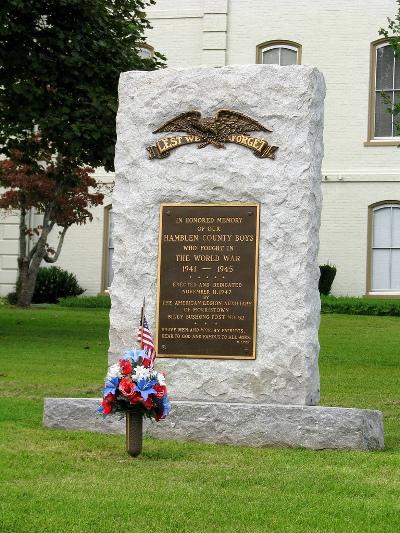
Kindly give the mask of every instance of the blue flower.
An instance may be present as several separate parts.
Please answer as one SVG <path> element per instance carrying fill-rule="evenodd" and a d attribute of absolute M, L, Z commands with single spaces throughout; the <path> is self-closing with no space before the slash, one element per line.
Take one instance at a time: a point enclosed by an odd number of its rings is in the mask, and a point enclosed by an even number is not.
<path fill-rule="evenodd" d="M 140 350 L 132 349 L 134 350 L 129 350 L 125 352 L 122 358 L 123 359 L 131 359 L 136 363 L 138 362 L 141 357 L 142 359 L 146 357 L 146 353 L 144 350 Z"/>
<path fill-rule="evenodd" d="M 103 396 L 105 396 L 108 394 L 116 394 L 116 390 L 119 384 L 120 378 L 116 377 L 109 380 L 105 383 L 105 387 L 103 389 Z"/>
<path fill-rule="evenodd" d="M 162 398 L 162 400 L 163 416 L 166 417 L 170 412 L 171 407 L 168 396 L 167 395 Z"/>
<path fill-rule="evenodd" d="M 134 390 L 139 392 L 142 396 L 144 401 L 146 401 L 147 400 L 149 395 L 152 394 L 156 394 L 156 390 L 152 387 L 158 383 L 157 380 L 147 380 L 146 378 L 142 378 L 138 380 L 137 384 L 134 389 Z"/>

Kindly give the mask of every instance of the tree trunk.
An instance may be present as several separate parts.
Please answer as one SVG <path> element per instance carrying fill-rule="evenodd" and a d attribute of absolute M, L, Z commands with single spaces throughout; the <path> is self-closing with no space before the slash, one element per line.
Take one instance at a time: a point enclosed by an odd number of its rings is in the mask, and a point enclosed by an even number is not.
<path fill-rule="evenodd" d="M 43 259 L 49 263 L 54 263 L 59 257 L 64 240 L 65 234 L 69 226 L 65 226 L 62 230 L 54 257 L 49 257 L 46 249 L 47 239 L 55 224 L 51 219 L 51 214 L 53 207 L 51 203 L 45 210 L 43 218 L 42 230 L 39 238 L 33 247 L 28 253 L 27 238 L 27 227 L 25 218 L 26 214 L 26 210 L 21 210 L 20 216 L 19 253 L 18 262 L 19 274 L 16 288 L 17 296 L 17 306 L 26 308 L 30 306 L 34 292 L 39 268 Z"/>
<path fill-rule="evenodd" d="M 17 291 L 17 306 L 22 307 L 29 307 L 31 304 L 39 268 L 45 254 L 45 246 L 47 239 L 47 235 L 42 235 L 38 241 L 38 245 L 33 256 L 18 260 L 19 265 L 19 275 Z M 43 236 L 43 240 L 41 240 Z"/>
<path fill-rule="evenodd" d="M 37 242 L 29 254 L 27 250 L 26 232 L 25 211 L 21 211 L 20 220 L 20 253 L 18 259 L 19 274 L 16 288 L 17 296 L 17 306 L 25 308 L 30 307 L 35 287 L 38 271 L 41 263 L 46 252 L 46 244 L 49 232 L 51 231 L 52 225 L 49 225 L 49 214 L 45 212 L 42 232 Z"/>
<path fill-rule="evenodd" d="M 32 296 L 29 297 L 28 285 L 29 277 L 29 258 L 27 255 L 26 229 L 27 231 L 26 218 L 26 210 L 21 208 L 19 227 L 19 246 L 18 269 L 18 277 L 16 285 L 17 299 L 17 306 L 22 307 L 27 307 L 30 305 Z"/>
<path fill-rule="evenodd" d="M 18 261 L 19 270 L 19 274 L 17 284 L 17 306 L 26 308 L 30 306 L 35 286 L 36 275 L 34 279 L 30 274 L 29 269 L 29 258 L 19 258 Z"/>

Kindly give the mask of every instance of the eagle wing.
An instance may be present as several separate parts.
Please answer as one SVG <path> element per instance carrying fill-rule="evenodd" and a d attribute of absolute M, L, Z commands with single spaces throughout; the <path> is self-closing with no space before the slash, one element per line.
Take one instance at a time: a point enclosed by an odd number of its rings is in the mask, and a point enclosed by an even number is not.
<path fill-rule="evenodd" d="M 198 111 L 190 111 L 181 114 L 170 120 L 165 123 L 155 130 L 153 133 L 168 132 L 187 132 L 198 135 L 204 133 L 201 128 L 200 117 L 201 119 L 201 113 Z"/>
<path fill-rule="evenodd" d="M 255 131 L 264 131 L 269 132 L 273 131 L 265 127 L 255 120 L 239 112 L 228 110 L 219 110 L 216 115 L 215 121 L 219 135 L 226 136 L 235 133 L 240 134 L 244 134 Z"/>

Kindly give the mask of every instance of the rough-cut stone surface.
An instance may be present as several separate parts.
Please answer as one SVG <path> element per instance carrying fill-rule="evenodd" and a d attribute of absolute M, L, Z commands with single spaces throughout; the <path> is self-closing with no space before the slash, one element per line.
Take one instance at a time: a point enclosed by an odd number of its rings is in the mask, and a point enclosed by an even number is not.
<path fill-rule="evenodd" d="M 275 446 L 323 449 L 379 450 L 384 448 L 382 413 L 378 411 L 329 407 L 260 404 L 255 407 L 248 404 L 231 403 L 183 402 L 174 402 L 170 416 L 165 420 L 158 423 L 146 420 L 144 426 L 145 434 L 163 439 L 217 443 L 258 447 Z M 121 434 L 125 432 L 125 421 L 117 416 L 104 417 L 95 413 L 101 399 L 57 398 L 45 398 L 44 423 L 47 427 Z"/>
<path fill-rule="evenodd" d="M 159 203 L 202 203 L 259 202 L 261 207 L 257 339 L 257 357 L 255 361 L 158 359 L 158 369 L 167 371 L 169 389 L 173 400 L 226 402 L 239 400 L 247 403 L 314 404 L 319 400 L 318 351 L 319 299 L 317 287 L 319 272 L 317 260 L 321 197 L 320 188 L 320 169 L 323 150 L 322 144 L 324 81 L 317 69 L 306 66 L 279 67 L 266 65 L 247 65 L 215 68 L 166 69 L 155 72 L 128 72 L 121 75 L 119 94 L 120 101 L 117 121 L 118 139 L 116 150 L 116 182 L 113 198 L 113 209 L 115 214 L 112 301 L 110 337 L 110 361 L 134 344 L 142 299 L 146 297 L 148 318 L 153 330 L 155 323 Z M 256 158 L 252 151 L 229 143 L 223 151 L 210 146 L 199 150 L 193 144 L 178 148 L 165 160 L 148 160 L 145 148 L 161 137 L 151 133 L 165 121 L 187 110 L 200 110 L 204 117 L 213 115 L 221 108 L 232 109 L 247 114 L 274 131 L 264 135 L 271 143 L 279 147 L 275 160 Z"/>
<path fill-rule="evenodd" d="M 320 213 L 320 169 L 322 154 L 322 120 L 324 84 L 321 74 L 315 68 L 303 66 L 285 67 L 253 65 L 216 69 L 204 67 L 180 70 L 168 69 L 156 72 L 131 72 L 121 75 L 116 158 L 116 182 L 113 199 L 115 217 L 110 349 L 110 361 L 134 345 L 143 295 L 147 301 L 147 316 L 154 329 L 155 317 L 159 204 L 164 203 L 202 203 L 257 202 L 261 203 L 257 340 L 257 358 L 253 361 L 174 359 L 157 359 L 157 369 L 166 371 L 174 409 L 166 420 L 159 423 L 145 421 L 145 433 L 159 438 L 239 445 L 371 450 L 383 449 L 383 416 L 379 411 L 309 406 L 319 401 L 318 338 L 320 302 L 317 288 L 319 273 L 317 260 Z M 179 147 L 165 160 L 148 160 L 145 148 L 159 139 L 150 132 L 180 112 L 197 109 L 206 117 L 223 108 L 234 109 L 252 117 L 274 131 L 266 137 L 279 148 L 275 160 L 257 159 L 250 150 L 229 143 L 223 151 L 210 146 L 198 151 L 194 145 Z M 95 412 L 100 400 L 47 398 L 45 402 L 44 425 L 48 427 L 116 433 L 125 433 L 125 420 L 115 416 L 104 418 Z"/>

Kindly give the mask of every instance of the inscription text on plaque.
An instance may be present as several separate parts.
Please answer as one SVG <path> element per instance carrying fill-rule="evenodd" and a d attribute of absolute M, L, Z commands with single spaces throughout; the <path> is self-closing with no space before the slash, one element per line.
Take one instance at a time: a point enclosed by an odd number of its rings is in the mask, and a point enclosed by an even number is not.
<path fill-rule="evenodd" d="M 259 204 L 162 204 L 160 210 L 159 258 L 158 275 L 157 322 L 157 352 L 160 357 L 255 359 L 259 214 Z"/>

